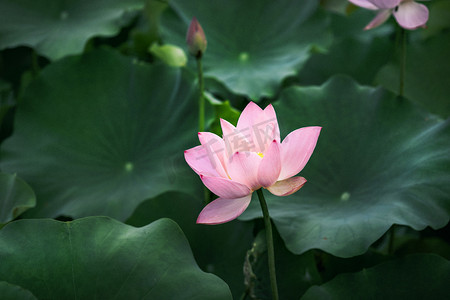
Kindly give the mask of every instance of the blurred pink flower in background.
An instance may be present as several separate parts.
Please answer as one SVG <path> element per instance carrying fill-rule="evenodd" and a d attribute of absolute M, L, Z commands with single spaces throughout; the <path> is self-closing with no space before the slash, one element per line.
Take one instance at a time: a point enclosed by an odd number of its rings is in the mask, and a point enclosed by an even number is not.
<path fill-rule="evenodd" d="M 197 223 L 210 224 L 220 224 L 233 220 L 243 213 L 250 203 L 253 191 L 257 190 L 262 187 L 267 189 L 273 194 L 279 196 L 287 196 L 299 190 L 305 183 L 307 179 L 295 175 L 303 169 L 313 152 L 316 145 L 321 128 L 316 126 L 300 128 L 292 132 L 281 142 L 279 129 L 275 111 L 272 105 L 268 105 L 263 111 L 256 103 L 250 102 L 241 114 L 236 127 L 221 118 L 221 123 L 223 138 L 208 132 L 202 132 L 198 133 L 201 145 L 185 151 L 185 158 L 190 167 L 198 174 L 206 187 L 219 197 L 204 208 L 197 219 Z"/>
<path fill-rule="evenodd" d="M 384 23 L 388 19 L 391 14 L 393 14 L 398 24 L 403 28 L 411 30 L 416 29 L 420 27 L 424 27 L 428 20 L 429 12 L 427 7 L 412 0 L 348 0 L 352 3 L 358 6 L 372 10 L 379 10 L 378 14 L 375 17 L 365 28 L 365 30 L 374 28 Z"/>

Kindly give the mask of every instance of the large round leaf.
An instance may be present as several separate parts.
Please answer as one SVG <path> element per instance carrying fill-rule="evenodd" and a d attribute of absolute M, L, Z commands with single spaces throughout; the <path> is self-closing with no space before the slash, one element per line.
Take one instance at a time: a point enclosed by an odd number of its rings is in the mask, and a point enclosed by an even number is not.
<path fill-rule="evenodd" d="M 8 82 L 0 78 L 0 130 L 2 127 L 2 122 L 4 117 L 10 108 L 14 106 L 15 104 L 12 88 L 11 84 Z"/>
<path fill-rule="evenodd" d="M 198 267 L 192 255 L 188 243 L 179 227 L 170 219 L 162 219 L 142 228 L 135 228 L 105 217 L 91 217 L 69 222 L 62 222 L 51 220 L 20 220 L 6 225 L 0 232 L 0 279 L 19 285 L 29 290 L 40 299 L 142 299 L 232 299 L 228 286 L 216 276 L 202 272 Z"/>
<path fill-rule="evenodd" d="M 317 11 L 318 2 L 314 0 L 301 1 L 289 0 L 276 1 L 266 0 L 252 0 L 248 1 L 234 0 L 225 1 L 194 0 L 190 1 L 180 0 L 174 0 L 170 2 L 172 10 L 163 15 L 163 33 L 166 41 L 180 45 L 185 45 L 185 36 L 190 20 L 195 16 L 201 24 L 207 37 L 208 47 L 203 58 L 204 62 L 205 76 L 215 78 L 222 82 L 232 91 L 239 94 L 246 94 L 256 101 L 263 96 L 271 96 L 275 93 L 283 78 L 296 73 L 310 56 L 313 47 L 325 47 L 330 41 L 328 26 L 328 20 L 325 15 Z"/>
<path fill-rule="evenodd" d="M 450 280 L 450 262 L 437 255 L 425 254 L 407 256 L 404 258 L 387 262 L 371 268 L 369 268 L 357 273 L 345 273 L 337 276 L 332 280 L 320 286 L 311 287 L 301 299 L 303 300 L 312 299 L 332 299 L 336 300 L 341 299 L 440 299 L 448 299 L 448 283 Z"/>
<path fill-rule="evenodd" d="M 28 209 L 34 207 L 36 204 L 36 200 L 35 195 L 32 189 L 22 180 L 15 175 L 6 174 L 0 172 L 0 228 L 4 224 L 14 219 Z"/>
<path fill-rule="evenodd" d="M 196 224 L 196 220 L 203 207 L 203 192 L 200 188 L 196 196 L 178 192 L 170 192 L 148 200 L 139 205 L 133 214 L 127 221 L 128 224 L 135 226 L 143 226 L 148 224 L 163 217 L 167 217 L 172 219 L 177 222 L 185 234 L 190 244 L 193 253 L 200 268 L 204 270 L 215 274 L 227 282 L 231 290 L 234 299 L 239 299 L 245 290 L 244 281 L 243 267 L 246 251 L 251 247 L 251 243 L 253 239 L 253 222 L 241 222 L 237 220 L 218 226 L 211 226 L 200 224 Z M 198 186 L 201 187 L 201 182 L 198 178 Z"/>
<path fill-rule="evenodd" d="M 450 206 L 450 153 L 450 121 L 445 122 L 427 113 L 423 112 L 406 100 L 396 99 L 395 95 L 380 89 L 359 86 L 348 77 L 334 77 L 322 86 L 305 88 L 295 87 L 286 90 L 281 94 L 281 99 L 275 106 L 281 130 L 284 135 L 297 128 L 312 125 L 323 126 L 316 149 L 305 169 L 301 173 L 308 181 L 300 191 L 288 197 L 271 197 L 268 192 L 270 214 L 288 248 L 295 253 L 302 253 L 309 249 L 318 248 L 341 257 L 360 255 L 394 223 L 407 225 L 417 230 L 430 226 L 436 229 L 444 226 L 449 222 Z M 256 200 L 251 205 L 241 218 L 248 219 L 260 216 L 260 209 Z"/>
<path fill-rule="evenodd" d="M 380 38 L 366 39 L 347 38 L 334 41 L 328 52 L 323 54 L 319 54 L 311 57 L 299 74 L 299 81 L 302 85 L 321 84 L 326 81 L 334 74 L 344 74 L 354 77 L 360 84 L 372 84 L 375 76 L 383 65 L 387 63 L 393 51 L 393 44 L 385 37 Z"/>
<path fill-rule="evenodd" d="M 87 1 L 77 0 L 73 1 L 47 0 L 42 1 L 26 0 L 1 0 L 0 5 L 0 18 L 2 22 L 0 29 L 0 49 L 24 45 L 36 48 L 37 52 L 51 59 L 58 59 L 64 56 L 82 52 L 86 41 L 95 35 L 112 36 L 120 30 L 120 22 L 123 17 L 124 12 L 141 8 L 144 4 L 144 0 L 103 0 Z"/>
<path fill-rule="evenodd" d="M 437 35 L 443 31 L 444 32 L 450 28 L 450 2 L 446 0 L 438 0 L 432 2 L 428 5 L 429 11 L 429 19 L 427 23 L 427 26 L 426 30 L 421 30 L 420 34 L 423 37 L 431 37 Z"/>
<path fill-rule="evenodd" d="M 183 156 L 183 150 L 195 145 L 197 127 L 196 88 L 188 76 L 179 69 L 171 68 L 160 65 L 151 66 L 133 61 L 109 50 L 99 50 L 80 57 L 71 57 L 50 65 L 35 82 L 29 86 L 16 114 L 14 134 L 2 144 L 0 166 L 6 172 L 15 173 L 28 182 L 35 191 L 38 201 L 36 209 L 30 211 L 31 216 L 36 217 L 107 215 L 122 220 L 126 219 L 140 202 L 172 189 L 187 190 L 198 184 L 196 174 L 186 166 Z"/>
<path fill-rule="evenodd" d="M 254 228 L 254 222 L 243 222 L 236 220 L 217 226 L 198 224 L 194 223 L 203 206 L 201 189 L 196 197 L 184 193 L 174 192 L 169 192 L 144 202 L 138 206 L 132 216 L 127 220 L 128 224 L 135 226 L 142 226 L 162 217 L 168 217 L 176 221 L 186 235 L 197 263 L 201 269 L 214 274 L 218 276 L 228 284 L 233 295 L 233 299 L 240 299 L 243 294 L 256 295 L 258 299 L 270 299 L 271 297 L 265 236 L 261 231 L 255 240 L 253 236 Z M 311 285 L 320 283 L 320 278 L 315 265 L 314 257 L 311 251 L 302 255 L 295 255 L 288 251 L 275 230 L 274 237 L 277 272 L 281 299 L 299 298 Z"/>
<path fill-rule="evenodd" d="M 385 24 L 372 30 L 367 31 L 363 30 L 364 27 L 373 16 L 373 11 L 360 8 L 347 15 L 333 14 L 331 18 L 331 28 L 333 32 L 333 40 L 332 44 L 326 53 L 321 53 L 311 56 L 300 71 L 298 75 L 299 82 L 302 86 L 307 85 L 311 85 L 322 84 L 335 74 L 345 74 L 352 77 L 362 84 L 372 84 L 375 76 L 383 65 L 385 65 L 395 55 L 394 46 L 390 38 L 392 35 L 393 28 L 392 24 Z M 350 2 L 344 0 L 343 2 L 348 6 Z"/>

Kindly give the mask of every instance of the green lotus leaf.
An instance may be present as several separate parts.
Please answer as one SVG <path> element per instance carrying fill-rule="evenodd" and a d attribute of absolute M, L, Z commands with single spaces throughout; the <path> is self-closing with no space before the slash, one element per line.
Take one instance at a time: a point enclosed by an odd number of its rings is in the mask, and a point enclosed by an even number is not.
<path fill-rule="evenodd" d="M 124 18 L 124 13 L 142 8 L 146 2 L 142 0 L 105 0 L 85 1 L 79 0 L 71 1 L 49 0 L 42 1 L 26 0 L 2 0 L 0 4 L 0 18 L 2 22 L 0 29 L 0 49 L 22 46 L 29 46 L 35 48 L 38 53 L 52 60 L 58 59 L 67 55 L 81 53 L 87 40 L 94 36 L 112 36 L 118 33 Z"/>
<path fill-rule="evenodd" d="M 323 282 L 327 282 L 334 278 L 341 273 L 354 273 L 375 266 L 392 259 L 392 255 L 384 254 L 374 247 L 370 247 L 364 254 L 348 258 L 341 258 L 322 251 L 314 251 L 316 263 L 320 268 L 320 274 Z"/>
<path fill-rule="evenodd" d="M 0 228 L 4 224 L 14 219 L 24 212 L 30 208 L 34 207 L 36 204 L 36 198 L 34 193 L 32 189 L 22 180 L 15 175 L 12 175 L 0 172 Z"/>
<path fill-rule="evenodd" d="M 303 300 L 314 299 L 364 299 L 368 297 L 372 299 L 448 299 L 448 283 L 450 279 L 450 262 L 439 256 L 431 254 L 415 254 L 397 260 L 393 260 L 364 270 L 357 273 L 346 273 L 338 275 L 332 280 L 320 286 L 312 286 L 301 299 Z"/>
<path fill-rule="evenodd" d="M 203 194 L 201 189 L 196 197 L 188 194 L 177 192 L 169 192 L 144 202 L 138 206 L 132 216 L 127 220 L 127 224 L 134 226 L 143 226 L 162 217 L 168 217 L 174 220 L 182 229 L 188 239 L 195 258 L 201 269 L 219 276 L 229 285 L 234 299 L 240 299 L 245 291 L 250 295 L 258 295 L 257 299 L 269 299 L 271 295 L 266 248 L 265 235 L 260 232 L 257 238 L 253 237 L 254 226 L 253 222 L 241 222 L 237 220 L 216 226 L 211 226 L 194 223 L 204 205 L 202 199 Z M 280 293 L 282 299 L 298 298 L 302 294 L 312 285 L 320 283 L 320 277 L 316 268 L 313 253 L 309 252 L 299 256 L 291 253 L 286 249 L 282 240 L 274 231 L 276 262 Z"/>
<path fill-rule="evenodd" d="M 268 0 L 252 0 L 248 1 L 232 0 L 224 2 L 220 1 L 198 0 L 187 1 L 181 0 L 173 0 L 169 2 L 172 10 L 168 10 L 162 17 L 162 36 L 168 43 L 185 46 L 185 36 L 191 19 L 195 16 L 201 24 L 206 36 L 208 45 L 203 58 L 204 72 L 205 76 L 217 79 L 233 92 L 239 94 L 245 94 L 256 101 L 263 96 L 273 96 L 285 77 L 296 74 L 314 50 L 327 47 L 331 39 L 328 26 L 329 21 L 325 13 L 318 11 L 318 2 L 314 0 L 303 1 L 285 0 L 275 2 Z M 194 68 L 194 57 L 190 60 Z"/>
<path fill-rule="evenodd" d="M 37 300 L 37 298 L 30 292 L 24 289 L 19 286 L 11 284 L 5 281 L 0 281 L 0 294 L 3 300 Z"/>
<path fill-rule="evenodd" d="M 427 26 L 426 30 L 421 30 L 420 32 L 421 36 L 426 37 L 431 37 L 438 34 L 442 31 L 448 30 L 450 27 L 450 2 L 445 0 L 432 1 L 429 5 L 429 21 L 427 22 Z"/>
<path fill-rule="evenodd" d="M 349 7 L 353 7 L 356 10 L 348 15 L 333 14 L 331 18 L 331 28 L 333 32 L 333 41 L 327 52 L 311 56 L 299 73 L 298 78 L 300 85 L 319 85 L 325 82 L 332 76 L 338 74 L 344 74 L 352 77 L 361 84 L 373 84 L 374 79 L 381 67 L 390 61 L 395 56 L 394 45 L 391 39 L 393 35 L 394 27 L 390 22 L 374 29 L 367 31 L 363 29 L 374 16 L 374 12 L 369 10 L 350 5 L 348 1 L 338 1 Z M 330 1 L 331 4 L 337 1 Z"/>
<path fill-rule="evenodd" d="M 442 34 L 428 39 L 421 42 L 417 41 L 411 41 L 406 48 L 406 60 L 405 71 L 404 96 L 418 103 L 433 113 L 440 115 L 446 118 L 450 116 L 450 103 L 449 99 L 450 89 L 450 62 L 447 58 L 447 54 L 450 50 L 450 33 L 447 32 Z M 381 85 L 394 92 L 398 93 L 399 89 L 399 79 L 400 69 L 398 63 L 392 62 L 383 67 L 376 77 L 376 83 Z"/>
<path fill-rule="evenodd" d="M 107 215 L 123 221 L 128 218 L 139 203 L 169 190 L 191 191 L 199 184 L 197 177 L 184 161 L 183 151 L 196 144 L 197 120 L 197 89 L 191 77 L 181 69 L 158 65 L 151 66 L 124 57 L 113 51 L 104 49 L 91 52 L 79 57 L 71 57 L 52 64 L 43 71 L 40 77 L 29 86 L 17 110 L 13 135 L 2 144 L 0 155 L 0 167 L 4 172 L 16 173 L 30 184 L 36 194 L 38 201 L 36 208 L 26 213 L 31 217 L 55 217 L 61 215 L 80 217 L 94 215 Z"/>
<path fill-rule="evenodd" d="M 162 219 L 142 228 L 135 228 L 106 217 L 90 217 L 69 222 L 63 222 L 52 220 L 20 220 L 7 224 L 0 232 L 0 279 L 19 285 L 29 290 L 40 299 L 88 299 L 95 297 L 101 299 L 232 299 L 227 284 L 215 276 L 201 271 L 195 261 L 186 238 L 176 223 L 169 219 Z"/>
<path fill-rule="evenodd" d="M 450 121 L 444 121 L 428 113 L 422 111 L 406 99 L 397 99 L 395 95 L 382 89 L 359 86 L 351 78 L 336 76 L 321 86 L 307 87 L 294 87 L 284 90 L 275 106 L 282 135 L 301 127 L 315 125 L 323 127 L 314 153 L 305 168 L 300 174 L 308 180 L 304 187 L 293 195 L 285 197 L 277 197 L 267 194 L 270 213 L 289 250 L 298 254 L 317 247 L 338 257 L 350 257 L 364 253 L 370 245 L 383 235 L 394 224 L 407 225 L 418 231 L 430 226 L 435 229 L 445 226 L 449 222 L 450 208 L 450 155 L 448 150 L 450 146 Z M 241 218 L 245 220 L 261 216 L 258 201 L 253 201 Z"/>
<path fill-rule="evenodd" d="M 331 17 L 331 28 L 333 32 L 333 37 L 339 39 L 352 37 L 361 40 L 369 41 L 377 37 L 384 37 L 388 40 L 390 35 L 395 34 L 396 26 L 397 25 L 393 17 L 381 26 L 368 30 L 364 30 L 364 28 L 376 14 L 373 10 L 370 10 L 350 4 L 347 10 L 346 15 L 334 14 Z"/>
<path fill-rule="evenodd" d="M 334 41 L 332 45 L 327 53 L 319 54 L 311 57 L 300 72 L 298 76 L 299 82 L 303 85 L 313 85 L 321 84 L 326 81 L 332 76 L 336 74 L 343 74 L 348 75 L 356 79 L 360 84 L 372 84 L 374 79 L 381 67 L 388 62 L 392 55 L 393 49 L 393 44 L 385 37 L 380 38 L 367 39 L 355 38 L 347 38 Z"/>
<path fill-rule="evenodd" d="M 0 129 L 1 127 L 3 118 L 9 109 L 14 106 L 15 103 L 11 84 L 9 82 L 5 81 L 0 78 Z"/>
<path fill-rule="evenodd" d="M 253 223 L 247 222 L 241 222 L 237 220 L 218 226 L 211 226 L 196 224 L 196 220 L 203 207 L 203 190 L 200 188 L 196 196 L 178 192 L 169 192 L 148 200 L 138 206 L 131 217 L 127 220 L 127 224 L 134 226 L 143 226 L 148 224 L 163 217 L 167 217 L 177 222 L 185 234 L 190 244 L 193 253 L 200 268 L 205 271 L 213 273 L 226 281 L 231 290 L 234 299 L 239 299 L 245 290 L 244 283 L 243 265 L 246 252 L 251 246 L 251 242 L 253 238 Z M 197 186 L 201 187 L 200 178 Z"/>

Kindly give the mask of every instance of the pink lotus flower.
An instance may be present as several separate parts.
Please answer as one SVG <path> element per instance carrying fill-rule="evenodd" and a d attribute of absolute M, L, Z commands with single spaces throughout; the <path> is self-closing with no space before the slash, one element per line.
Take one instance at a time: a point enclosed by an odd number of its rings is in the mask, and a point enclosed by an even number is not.
<path fill-rule="evenodd" d="M 268 105 L 263 111 L 256 103 L 250 102 L 241 114 L 236 127 L 224 120 L 220 119 L 223 135 L 223 139 L 213 133 L 205 132 L 199 132 L 198 134 L 201 145 L 185 151 L 185 158 L 190 167 L 199 175 L 202 181 L 208 189 L 219 197 L 204 208 L 197 219 L 197 223 L 210 224 L 220 224 L 233 220 L 243 213 L 250 203 L 253 191 L 263 188 L 267 189 L 273 194 L 279 196 L 287 196 L 299 190 L 305 183 L 307 179 L 295 175 L 303 169 L 313 152 L 322 127 L 306 127 L 298 129 L 292 132 L 281 142 L 279 129 L 275 111 L 272 105 Z"/>
<path fill-rule="evenodd" d="M 381 10 L 376 16 L 365 28 L 365 30 L 374 28 L 384 23 L 388 19 L 391 14 L 393 14 L 396 20 L 401 27 L 411 30 L 416 29 L 420 27 L 424 27 L 428 20 L 429 12 L 426 6 L 422 4 L 419 4 L 412 0 L 349 0 L 351 3 L 364 8 L 372 10 Z"/>

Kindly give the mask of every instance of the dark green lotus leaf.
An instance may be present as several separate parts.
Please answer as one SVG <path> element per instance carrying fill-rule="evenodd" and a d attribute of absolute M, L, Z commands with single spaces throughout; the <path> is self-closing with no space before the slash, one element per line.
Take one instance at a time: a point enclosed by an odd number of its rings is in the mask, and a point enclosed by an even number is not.
<path fill-rule="evenodd" d="M 218 226 L 212 226 L 196 224 L 196 220 L 203 207 L 203 190 L 200 179 L 198 179 L 198 191 L 197 196 L 194 196 L 178 192 L 169 192 L 144 202 L 138 206 L 133 214 L 127 221 L 128 224 L 135 226 L 143 226 L 163 217 L 167 217 L 172 219 L 177 222 L 185 234 L 189 242 L 196 261 L 202 270 L 213 273 L 223 279 L 230 287 L 234 299 L 239 299 L 245 290 L 244 281 L 243 266 L 246 252 L 251 246 L 251 242 L 253 239 L 253 223 L 249 222 L 242 222 L 237 220 Z"/>
<path fill-rule="evenodd" d="M 383 25 L 370 30 L 364 30 L 365 27 L 375 15 L 374 11 L 366 9 L 350 4 L 345 15 L 339 14 L 331 14 L 331 27 L 334 39 L 350 38 L 351 37 L 367 41 L 377 37 L 385 37 L 389 40 L 389 36 L 395 33 L 396 25 L 395 21 L 392 20 L 385 23 Z"/>
<path fill-rule="evenodd" d="M 348 15 L 333 14 L 331 18 L 331 28 L 333 32 L 333 42 L 327 52 L 311 56 L 299 73 L 298 79 L 301 86 L 322 84 L 335 74 L 345 74 L 352 77 L 361 84 L 373 84 L 374 79 L 380 68 L 390 61 L 395 56 L 394 45 L 392 38 L 395 27 L 387 23 L 370 31 L 362 30 L 374 16 L 374 12 L 366 9 L 361 9 L 351 5 L 350 6 L 348 1 L 338 1 L 343 3 L 349 7 L 354 7 L 356 10 Z M 329 1 L 333 3 L 336 1 Z"/>
<path fill-rule="evenodd" d="M 127 220 L 128 224 L 135 226 L 142 226 L 162 217 L 168 217 L 176 221 L 182 229 L 188 239 L 195 258 L 201 269 L 213 273 L 223 279 L 230 287 L 234 299 L 240 299 L 248 287 L 248 295 L 258 295 L 258 299 L 269 299 L 271 294 L 267 260 L 267 254 L 264 234 L 254 240 L 253 233 L 253 222 L 241 222 L 237 220 L 217 226 L 210 226 L 195 223 L 197 217 L 203 207 L 202 190 L 200 189 L 197 197 L 177 192 L 169 192 L 144 202 L 138 206 L 132 216 Z M 309 252 L 299 256 L 291 253 L 286 249 L 282 240 L 275 231 L 275 246 L 276 262 L 280 293 L 282 299 L 299 298 L 311 285 L 320 283 L 320 277 L 315 266 L 313 254 Z M 249 282 L 245 286 L 244 282 Z"/>
<path fill-rule="evenodd" d="M 435 238 L 411 239 L 400 245 L 400 247 L 397 247 L 395 253 L 397 255 L 405 255 L 413 253 L 433 253 L 438 255 L 450 261 L 450 244 L 445 240 L 434 237 Z"/>
<path fill-rule="evenodd" d="M 81 53 L 87 40 L 94 36 L 111 36 L 117 34 L 121 27 L 125 12 L 143 8 L 145 0 L 105 0 L 85 1 L 79 0 L 71 1 L 49 0 L 40 1 L 28 0 L 2 0 L 0 4 L 0 18 L 2 22 L 0 29 L 0 49 L 22 46 L 29 46 L 35 48 L 38 53 L 54 61 L 67 55 Z"/>
<path fill-rule="evenodd" d="M 450 2 L 446 0 L 439 0 L 431 2 L 428 6 L 429 8 L 429 19 L 427 23 L 427 27 L 426 30 L 421 30 L 420 32 L 421 36 L 426 37 L 431 37 L 438 34 L 442 31 L 448 30 L 450 27 Z"/>
<path fill-rule="evenodd" d="M 28 209 L 34 207 L 36 204 L 36 198 L 34 193 L 32 189 L 22 180 L 15 175 L 12 175 L 0 172 L 0 227 L 4 224 L 14 219 Z"/>
<path fill-rule="evenodd" d="M 332 280 L 320 286 L 311 287 L 301 299 L 303 300 L 314 299 L 367 299 L 365 298 L 375 299 L 448 299 L 448 283 L 450 280 L 450 262 L 439 256 L 431 254 L 416 254 L 399 259 L 390 261 L 364 270 L 357 273 L 346 273 L 338 275 Z"/>
<path fill-rule="evenodd" d="M 316 257 L 316 263 L 320 269 L 320 274 L 323 282 L 327 282 L 342 273 L 352 273 L 361 271 L 367 268 L 372 267 L 392 259 L 392 255 L 384 254 L 378 251 L 371 247 L 364 254 L 356 256 L 349 258 L 343 258 L 337 257 L 325 252 L 321 251 L 315 251 Z M 395 240 L 397 243 L 397 235 Z"/>
<path fill-rule="evenodd" d="M 337 76 L 331 79 L 322 86 L 308 87 L 293 87 L 284 91 L 275 106 L 282 135 L 301 127 L 313 125 L 323 126 L 316 149 L 305 169 L 300 174 L 308 180 L 304 187 L 296 193 L 287 197 L 275 197 L 266 192 L 270 213 L 289 250 L 295 253 L 302 253 L 310 249 L 318 248 L 340 257 L 350 257 L 364 253 L 370 245 L 383 235 L 394 224 L 408 225 L 418 231 L 430 226 L 435 229 L 445 226 L 449 222 L 450 206 L 450 153 L 450 121 L 445 121 L 422 111 L 406 99 L 397 99 L 394 94 L 384 90 L 360 86 L 348 77 Z M 256 200 L 242 216 L 244 220 L 260 216 L 260 209 Z"/>
<path fill-rule="evenodd" d="M 1 127 L 3 118 L 10 108 L 14 106 L 15 103 L 13 95 L 12 88 L 11 84 L 9 82 L 5 81 L 0 78 L 0 129 Z"/>
<path fill-rule="evenodd" d="M 37 299 L 32 293 L 27 290 L 24 289 L 19 286 L 11 284 L 5 281 L 0 281 L 0 291 L 1 299 L 4 300 L 37 300 Z"/>
<path fill-rule="evenodd" d="M 372 84 L 374 79 L 381 67 L 388 62 L 392 55 L 393 49 L 393 44 L 385 37 L 380 38 L 368 39 L 347 38 L 335 41 L 327 53 L 319 54 L 311 57 L 299 74 L 299 82 L 303 85 L 321 84 L 326 81 L 332 76 L 336 74 L 344 74 L 354 77 L 360 84 Z"/>
<path fill-rule="evenodd" d="M 446 118 L 450 116 L 450 103 L 449 99 L 450 91 L 450 61 L 447 54 L 450 50 L 450 33 L 446 32 L 423 41 L 411 41 L 407 46 L 404 91 L 404 96 L 420 104 L 431 112 L 442 116 Z M 377 76 L 376 81 L 379 84 L 394 92 L 398 93 L 399 89 L 399 64 L 392 62 L 383 67 Z"/>
<path fill-rule="evenodd" d="M 62 222 L 51 220 L 20 220 L 7 224 L 0 232 L 0 279 L 19 285 L 29 290 L 40 299 L 90 299 L 94 297 L 99 299 L 231 299 L 229 288 L 224 282 L 215 276 L 201 271 L 195 261 L 186 238 L 176 223 L 169 219 L 162 219 L 142 228 L 135 228 L 106 217 L 90 217 L 69 222 Z"/>
<path fill-rule="evenodd" d="M 225 1 L 195 0 L 191 1 L 173 0 L 169 2 L 172 10 L 167 11 L 162 18 L 162 31 L 165 41 L 179 45 L 185 45 L 185 36 L 191 19 L 195 16 L 199 21 L 206 35 L 208 45 L 203 59 L 204 71 L 205 76 L 215 78 L 220 81 L 232 91 L 238 94 L 245 94 L 256 101 L 263 96 L 272 96 L 277 90 L 283 78 L 295 74 L 310 56 L 312 51 L 327 46 L 331 40 L 328 25 L 328 19 L 325 13 L 318 11 L 318 2 L 314 0 L 297 1 L 293 0 L 272 1 L 268 0 L 253 0 L 247 1 L 235 0 Z M 193 68 L 195 59 L 191 58 Z"/>
<path fill-rule="evenodd" d="M 37 207 L 29 212 L 31 217 L 55 217 L 61 215 L 76 217 L 95 215 L 107 215 L 124 221 L 140 202 L 169 190 L 181 190 L 188 191 L 198 184 L 197 177 L 184 161 L 183 151 L 196 144 L 197 120 L 197 90 L 190 76 L 182 70 L 161 65 L 150 66 L 124 57 L 110 50 L 98 50 L 79 57 L 70 57 L 53 64 L 44 70 L 39 78 L 29 86 L 17 111 L 13 135 L 3 143 L 1 150 L 0 168 L 5 172 L 16 173 L 34 189 L 38 200 Z"/>

